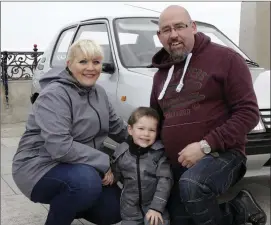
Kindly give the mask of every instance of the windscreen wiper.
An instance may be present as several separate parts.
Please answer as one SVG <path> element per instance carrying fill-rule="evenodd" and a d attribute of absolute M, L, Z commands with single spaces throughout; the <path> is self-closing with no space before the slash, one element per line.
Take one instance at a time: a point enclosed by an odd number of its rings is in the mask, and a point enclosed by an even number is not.
<path fill-rule="evenodd" d="M 260 67 L 259 64 L 256 63 L 256 62 L 246 59 L 245 60 L 248 65 L 252 65 L 256 67 Z"/>

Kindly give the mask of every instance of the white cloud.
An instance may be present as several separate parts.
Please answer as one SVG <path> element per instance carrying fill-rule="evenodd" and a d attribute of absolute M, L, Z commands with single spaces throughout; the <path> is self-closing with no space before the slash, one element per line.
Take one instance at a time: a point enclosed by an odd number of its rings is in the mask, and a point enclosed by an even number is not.
<path fill-rule="evenodd" d="M 129 6 L 125 4 L 131 4 L 135 6 L 148 8 L 154 10 L 161 11 L 169 5 L 174 4 L 182 5 L 187 8 L 191 15 L 192 19 L 211 23 L 216 26 L 236 43 L 239 44 L 239 32 L 240 22 L 241 2 L 99 2 L 101 3 L 93 2 L 2 2 L 1 7 L 1 50 L 16 51 L 32 51 L 34 44 L 38 44 L 39 51 L 44 51 L 47 46 L 59 29 L 68 23 L 80 20 L 87 19 L 91 17 L 110 15 L 117 15 L 120 13 L 136 13 L 153 16 L 159 16 L 159 14 L 154 12 Z"/>

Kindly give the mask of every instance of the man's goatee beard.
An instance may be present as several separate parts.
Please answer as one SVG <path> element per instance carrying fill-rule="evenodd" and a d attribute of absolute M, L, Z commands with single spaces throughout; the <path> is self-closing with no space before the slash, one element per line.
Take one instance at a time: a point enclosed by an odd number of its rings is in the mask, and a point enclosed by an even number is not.
<path fill-rule="evenodd" d="M 188 55 L 178 55 L 172 54 L 174 55 L 170 55 L 171 60 L 174 62 L 180 62 L 184 61 L 187 56 Z"/>
<path fill-rule="evenodd" d="M 171 53 L 170 56 L 172 61 L 175 62 L 180 62 L 185 60 L 188 54 L 177 54 Z"/>

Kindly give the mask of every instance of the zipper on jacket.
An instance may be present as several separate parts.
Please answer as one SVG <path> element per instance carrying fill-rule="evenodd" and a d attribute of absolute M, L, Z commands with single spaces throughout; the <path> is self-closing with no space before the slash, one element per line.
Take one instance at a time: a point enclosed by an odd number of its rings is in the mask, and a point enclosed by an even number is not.
<path fill-rule="evenodd" d="M 98 134 L 101 130 L 101 121 L 100 116 L 98 112 L 92 105 L 90 102 L 89 96 L 89 92 L 88 94 L 88 102 L 90 106 L 96 113 L 98 117 L 99 123 L 99 129 Z M 96 150 L 96 145 L 95 138 L 93 139 L 94 147 Z"/>
<path fill-rule="evenodd" d="M 139 197 L 139 207 L 143 217 L 144 219 L 145 215 L 145 214 L 142 208 L 142 194 L 141 185 L 140 170 L 140 156 L 138 153 L 136 161 L 137 167 L 137 175 L 138 181 Z M 138 151 L 140 151 L 139 149 Z"/>

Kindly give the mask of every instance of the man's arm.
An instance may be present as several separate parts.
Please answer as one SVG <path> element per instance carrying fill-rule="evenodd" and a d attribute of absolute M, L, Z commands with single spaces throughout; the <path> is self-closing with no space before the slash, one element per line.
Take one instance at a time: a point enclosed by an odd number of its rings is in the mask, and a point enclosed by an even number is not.
<path fill-rule="evenodd" d="M 170 165 L 166 156 L 162 156 L 158 163 L 158 167 L 156 173 L 157 178 L 159 179 L 158 181 L 157 188 L 150 206 L 150 209 L 152 209 L 161 213 L 163 213 L 169 197 L 170 195 L 171 189 L 173 185 L 173 179 L 171 170 Z"/>
<path fill-rule="evenodd" d="M 208 143 L 213 151 L 220 150 L 230 149 L 235 147 L 236 145 L 244 143 L 244 136 L 248 134 L 259 122 L 259 111 L 256 97 L 253 86 L 251 74 L 248 67 L 243 58 L 239 54 L 235 53 L 231 58 L 229 71 L 224 83 L 224 91 L 227 103 L 231 113 L 231 117 L 222 125 L 213 130 L 208 134 L 204 138 Z"/>

